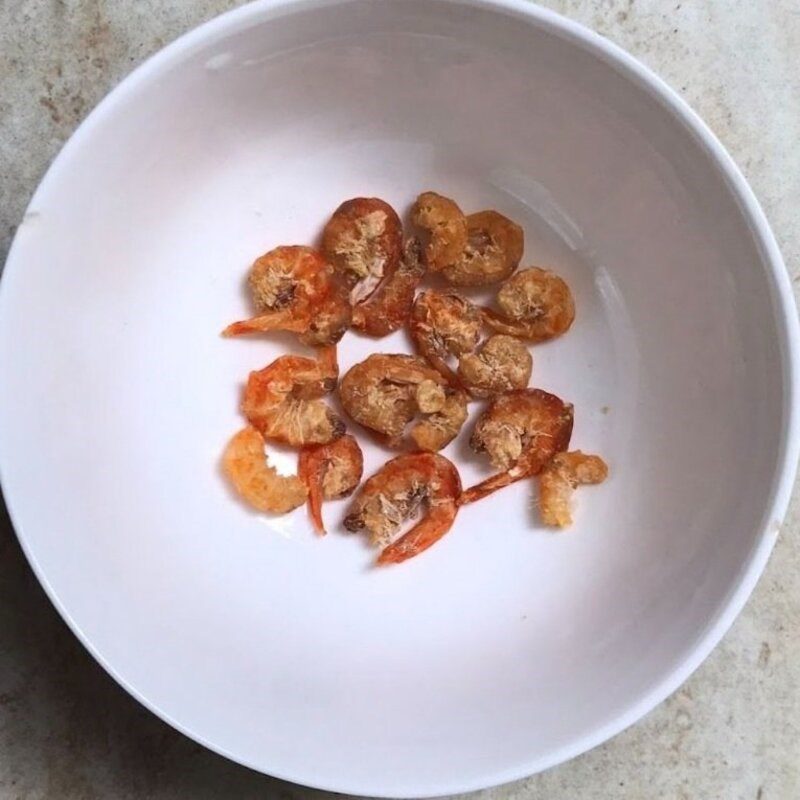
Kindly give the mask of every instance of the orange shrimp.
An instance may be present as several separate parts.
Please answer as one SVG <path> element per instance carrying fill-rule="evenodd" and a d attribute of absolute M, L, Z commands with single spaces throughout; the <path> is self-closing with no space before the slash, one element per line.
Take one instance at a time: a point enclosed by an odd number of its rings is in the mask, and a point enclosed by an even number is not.
<path fill-rule="evenodd" d="M 339 396 L 346 413 L 358 423 L 382 435 L 389 446 L 400 447 L 406 427 L 416 418 L 420 418 L 411 429 L 410 436 L 418 448 L 440 450 L 456 436 L 466 418 L 466 399 L 463 394 L 453 391 L 442 376 L 418 357 L 401 354 L 374 354 L 351 368 L 343 377 L 339 389 Z"/>
<path fill-rule="evenodd" d="M 434 544 L 450 530 L 458 510 L 456 501 L 461 491 L 460 477 L 454 465 L 441 455 L 429 453 L 413 453 L 399 456 L 391 460 L 364 483 L 344 521 L 344 526 L 351 531 L 367 530 L 374 545 L 385 546 L 377 561 L 379 565 L 399 563 L 417 555 Z M 427 504 L 427 512 L 423 518 L 396 541 L 389 543 L 404 521 L 413 515 L 422 503 Z"/>
<path fill-rule="evenodd" d="M 509 277 L 518 266 L 523 254 L 524 236 L 522 228 L 496 211 L 488 210 L 467 216 L 468 238 L 466 246 L 459 258 L 442 270 L 443 277 L 453 284 L 463 286 L 483 286 L 501 281 Z"/>
<path fill-rule="evenodd" d="M 563 334 L 569 329 L 575 319 L 575 305 L 569 286 L 552 271 L 535 267 L 520 271 L 510 278 L 500 289 L 497 295 L 497 304 L 501 309 L 500 313 L 491 309 L 483 309 L 485 323 L 499 333 L 514 336 L 533 342 L 542 342 Z"/>
<path fill-rule="evenodd" d="M 350 300 L 355 305 L 367 299 L 375 290 L 385 274 L 391 274 L 396 271 L 402 254 L 402 223 L 393 208 L 378 198 L 359 198 L 346 201 L 339 206 L 326 225 L 322 237 L 322 252 L 341 274 L 350 290 Z"/>
<path fill-rule="evenodd" d="M 411 336 L 420 354 L 456 388 L 462 388 L 462 383 L 446 361 L 450 355 L 458 358 L 473 351 L 479 343 L 482 324 L 480 310 L 466 298 L 454 291 L 440 291 L 430 290 L 421 292 L 417 296 L 411 313 L 409 329 Z"/>
<path fill-rule="evenodd" d="M 251 333 L 283 330 L 297 333 L 302 342 L 311 346 L 331 345 L 339 341 L 351 322 L 352 311 L 346 287 L 332 265 L 319 253 L 312 248 L 297 246 L 284 246 L 273 249 L 256 260 L 252 266 L 248 281 L 254 304 L 259 314 L 253 318 L 231 324 L 222 332 L 226 337 Z"/>
<path fill-rule="evenodd" d="M 419 195 L 412 209 L 412 222 L 423 231 L 425 236 L 424 257 L 428 269 L 433 272 L 438 272 L 457 261 L 467 246 L 468 240 L 467 219 L 456 203 L 450 198 L 428 191 Z"/>
<path fill-rule="evenodd" d="M 539 509 L 544 524 L 561 528 L 569 526 L 572 522 L 570 502 L 577 485 L 599 484 L 608 477 L 608 468 L 603 459 L 595 455 L 587 455 L 579 451 L 557 453 L 550 459 L 539 474 Z"/>
<path fill-rule="evenodd" d="M 308 492 L 303 482 L 296 476 L 280 476 L 274 467 L 269 466 L 265 451 L 264 440 L 259 432 L 250 426 L 235 434 L 226 447 L 223 457 L 223 470 L 240 496 L 251 506 L 261 511 L 283 514 L 291 511 L 304 503 Z"/>
<path fill-rule="evenodd" d="M 352 311 L 352 328 L 372 336 L 382 337 L 402 327 L 409 318 L 414 299 L 415 292 L 424 275 L 425 270 L 420 260 L 420 243 L 415 239 L 410 239 L 405 243 L 403 258 L 393 265 L 387 264 L 383 279 L 379 286 L 367 300 L 356 305 Z"/>
<path fill-rule="evenodd" d="M 568 447 L 573 425 L 573 407 L 556 396 L 539 389 L 525 389 L 509 392 L 494 399 L 480 417 L 470 440 L 470 446 L 477 452 L 486 452 L 492 464 L 501 472 L 464 491 L 459 500 L 459 504 L 474 502 L 510 484 L 538 473 L 552 456 Z"/>
<path fill-rule="evenodd" d="M 344 422 L 320 399 L 335 388 L 338 375 L 333 348 L 327 348 L 319 360 L 293 355 L 281 356 L 264 368 L 250 373 L 242 402 L 242 411 L 248 420 L 264 437 L 295 446 L 310 444 L 327 444 L 344 433 Z"/>
<path fill-rule="evenodd" d="M 359 484 L 363 471 L 363 454 L 357 441 L 352 435 L 344 435 L 327 444 L 308 446 L 302 449 L 299 456 L 298 473 L 308 490 L 308 499 L 309 513 L 316 531 L 320 534 L 326 534 L 321 512 L 322 501 L 343 498 L 351 494 Z"/>

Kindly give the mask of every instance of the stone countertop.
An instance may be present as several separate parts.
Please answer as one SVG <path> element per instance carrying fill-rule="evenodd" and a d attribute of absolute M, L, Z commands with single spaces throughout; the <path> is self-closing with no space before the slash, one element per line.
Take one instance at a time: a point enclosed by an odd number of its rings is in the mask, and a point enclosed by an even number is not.
<path fill-rule="evenodd" d="M 800 546 L 798 493 L 765 573 L 742 615 L 714 653 L 679 691 L 635 726 L 585 755 L 541 775 L 473 795 L 478 800 L 616 798 L 643 800 L 786 800 L 800 797 Z M 327 795 L 259 775 L 218 757 L 169 728 L 136 703 L 103 672 L 62 623 L 27 566 L 4 512 L 0 512 L 0 798 L 156 798 L 320 798 Z M 800 282 L 800 91 L 800 0 L 549 0 L 543 4 L 591 27 L 628 49 L 676 88 L 712 127 L 743 170 L 767 212 L 795 283 Z M 57 150 L 94 105 L 140 61 L 186 30 L 237 3 L 232 0 L 0 0 L 0 264 L 31 194 Z"/>

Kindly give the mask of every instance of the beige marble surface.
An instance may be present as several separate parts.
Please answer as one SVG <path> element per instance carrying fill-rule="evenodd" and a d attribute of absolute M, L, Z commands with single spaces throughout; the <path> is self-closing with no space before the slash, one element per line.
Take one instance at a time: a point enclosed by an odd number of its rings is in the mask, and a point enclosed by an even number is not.
<path fill-rule="evenodd" d="M 594 751 L 539 776 L 473 795 L 480 800 L 610 798 L 645 800 L 792 800 L 800 795 L 800 509 L 795 501 L 769 566 L 746 609 L 720 646 L 679 692 L 635 726 Z M 0 540 L 0 798 L 203 798 L 320 797 L 324 795 L 262 776 L 217 757 L 167 727 L 135 703 L 96 665 L 59 620 L 26 564 L 4 517 Z M 605 34 L 655 69 L 705 118 L 740 164 L 766 209 L 795 282 L 800 282 L 800 0 L 547 0 L 546 5 Z M 141 60 L 184 31 L 236 3 L 229 0 L 0 0 L 0 264 L 30 195 L 58 148 L 98 100 Z"/>

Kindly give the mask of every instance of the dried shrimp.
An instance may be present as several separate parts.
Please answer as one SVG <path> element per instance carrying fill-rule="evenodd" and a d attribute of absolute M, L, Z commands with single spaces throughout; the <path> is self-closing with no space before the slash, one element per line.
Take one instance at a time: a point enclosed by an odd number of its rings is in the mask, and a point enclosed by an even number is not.
<path fill-rule="evenodd" d="M 396 272 L 402 253 L 402 224 L 394 209 L 382 200 L 375 198 L 354 198 L 341 204 L 334 213 L 323 231 L 322 242 L 322 252 L 341 274 L 350 290 L 350 300 L 355 305 L 365 300 L 373 293 L 384 276 Z"/>
<path fill-rule="evenodd" d="M 339 341 L 351 323 L 352 311 L 346 287 L 332 265 L 318 252 L 308 247 L 284 246 L 273 249 L 256 260 L 251 268 L 248 283 L 258 316 L 231 324 L 222 333 L 227 336 L 282 330 L 297 333 L 303 343 L 313 346 L 331 345 Z"/>
<path fill-rule="evenodd" d="M 607 478 L 608 468 L 603 459 L 595 455 L 587 455 L 579 451 L 556 453 L 539 474 L 539 510 L 544 524 L 557 527 L 568 527 L 572 522 L 570 501 L 576 487 L 580 485 L 599 484 Z"/>
<path fill-rule="evenodd" d="M 457 260 L 443 268 L 442 274 L 450 283 L 462 286 L 483 286 L 499 282 L 509 277 L 518 266 L 523 254 L 524 238 L 522 228 L 496 211 L 488 210 L 467 216 L 468 236 L 466 246 Z"/>
<path fill-rule="evenodd" d="M 497 334 L 489 337 L 478 351 L 466 353 L 459 359 L 458 372 L 459 381 L 474 397 L 488 397 L 510 391 L 527 387 L 532 371 L 532 357 L 526 346 L 514 337 Z"/>
<path fill-rule="evenodd" d="M 335 388 L 337 376 L 336 367 L 327 359 L 315 359 L 299 356 L 288 355 L 280 357 L 264 368 L 250 373 L 242 403 L 242 411 L 250 423 L 267 439 L 273 439 L 290 445 L 325 444 L 341 436 L 344 431 L 344 423 L 321 398 Z"/>
<path fill-rule="evenodd" d="M 364 483 L 344 521 L 345 527 L 352 531 L 367 531 L 373 544 L 384 547 L 377 564 L 400 563 L 420 553 L 435 543 L 448 532 L 457 514 L 457 499 L 461 490 L 460 478 L 454 465 L 441 455 L 429 453 L 414 453 L 398 456 L 390 461 Z M 425 515 L 410 530 L 394 542 L 390 543 L 404 521 L 413 515 L 422 504 L 426 504 Z"/>
<path fill-rule="evenodd" d="M 415 292 L 424 275 L 425 270 L 420 260 L 420 245 L 417 239 L 409 239 L 404 246 L 403 256 L 395 266 L 387 269 L 382 282 L 369 298 L 354 307 L 352 313 L 352 327 L 361 332 L 377 337 L 382 337 L 402 327 L 408 319 L 413 305 Z"/>
<path fill-rule="evenodd" d="M 567 284 L 552 271 L 539 268 L 529 268 L 516 273 L 498 290 L 497 301 L 501 313 L 490 309 L 483 310 L 486 323 L 497 332 L 535 342 L 545 341 L 565 333 L 571 325 L 575 316 L 574 300 Z"/>
<path fill-rule="evenodd" d="M 363 471 L 363 454 L 357 441 L 352 435 L 344 435 L 327 444 L 307 446 L 301 450 L 298 463 L 298 473 L 308 490 L 309 513 L 317 533 L 324 534 L 325 529 L 321 513 L 322 501 L 346 497 L 353 492 L 360 482 Z"/>
<path fill-rule="evenodd" d="M 223 457 L 223 470 L 240 496 L 250 505 L 260 511 L 282 514 L 297 508 L 306 501 L 307 490 L 303 482 L 296 476 L 281 476 L 269 465 L 264 446 L 264 440 L 259 432 L 252 427 L 246 427 L 234 435 L 226 447 Z"/>
<path fill-rule="evenodd" d="M 482 323 L 480 310 L 466 298 L 454 291 L 442 291 L 428 290 L 417 295 L 410 318 L 409 330 L 418 352 L 454 386 L 461 387 L 459 379 L 447 363 L 448 356 L 460 357 L 473 351 L 479 343 Z"/>
<path fill-rule="evenodd" d="M 419 195 L 412 210 L 412 222 L 424 232 L 424 257 L 426 265 L 431 272 L 439 272 L 457 261 L 467 246 L 468 238 L 467 219 L 453 199 L 429 191 Z"/>
<path fill-rule="evenodd" d="M 478 420 L 469 443 L 474 451 L 487 454 L 492 465 L 501 472 L 464 492 L 460 500 L 462 504 L 474 502 L 516 481 L 537 474 L 552 456 L 568 447 L 573 425 L 573 407 L 554 395 L 539 389 L 526 389 L 509 392 L 494 399 Z"/>
<path fill-rule="evenodd" d="M 411 429 L 410 435 L 420 447 L 439 449 L 454 438 L 466 417 L 466 398 L 449 388 L 445 379 L 420 358 L 403 354 L 375 354 L 350 368 L 341 381 L 339 395 L 344 409 L 353 420 L 385 437 L 390 446 L 400 446 L 407 425 L 418 416 L 423 418 Z"/>

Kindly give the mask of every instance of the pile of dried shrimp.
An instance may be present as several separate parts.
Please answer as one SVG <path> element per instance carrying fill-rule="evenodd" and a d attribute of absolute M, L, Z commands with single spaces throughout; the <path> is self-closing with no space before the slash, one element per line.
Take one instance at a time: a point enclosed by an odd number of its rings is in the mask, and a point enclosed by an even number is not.
<path fill-rule="evenodd" d="M 450 530 L 460 508 L 524 478 L 538 477 L 540 514 L 543 524 L 562 528 L 572 523 L 571 496 L 578 485 L 602 483 L 609 471 L 601 457 L 568 450 L 575 416 L 572 405 L 543 390 L 529 387 L 533 362 L 528 346 L 566 334 L 575 319 L 575 304 L 567 283 L 552 271 L 538 267 L 519 269 L 525 237 L 521 227 L 493 209 L 465 215 L 454 200 L 430 191 L 418 196 L 410 215 L 415 233 L 405 238 L 400 217 L 384 200 L 356 197 L 341 204 L 324 227 L 320 248 L 281 245 L 256 259 L 247 279 L 256 315 L 226 327 L 225 336 L 287 330 L 316 352 L 315 357 L 284 355 L 249 375 L 240 407 L 248 425 L 232 437 L 223 456 L 223 470 L 240 497 L 258 511 L 284 514 L 307 502 L 314 529 L 324 535 L 323 501 L 351 496 L 362 482 L 363 458 L 360 446 L 326 398 L 335 392 L 346 415 L 388 448 L 408 450 L 387 462 L 360 487 L 342 524 L 347 531 L 364 531 L 381 550 L 377 564 L 399 563 L 424 551 Z M 352 366 L 340 380 L 336 345 L 349 328 L 373 337 L 381 337 L 406 326 L 418 355 L 377 353 Z M 486 455 L 496 474 L 464 490 L 455 464 L 437 452 L 454 440 L 467 420 L 469 402 L 487 400 L 468 441 L 474 452 Z M 269 464 L 265 446 L 271 441 L 299 448 L 297 475 L 281 475 Z M 481 287 L 497 285 L 494 307 L 480 307 L 459 292 L 458 287 Z M 425 275 L 432 276 L 438 287 L 417 291 Z M 403 535 L 399 529 L 421 511 L 423 516 Z"/>

